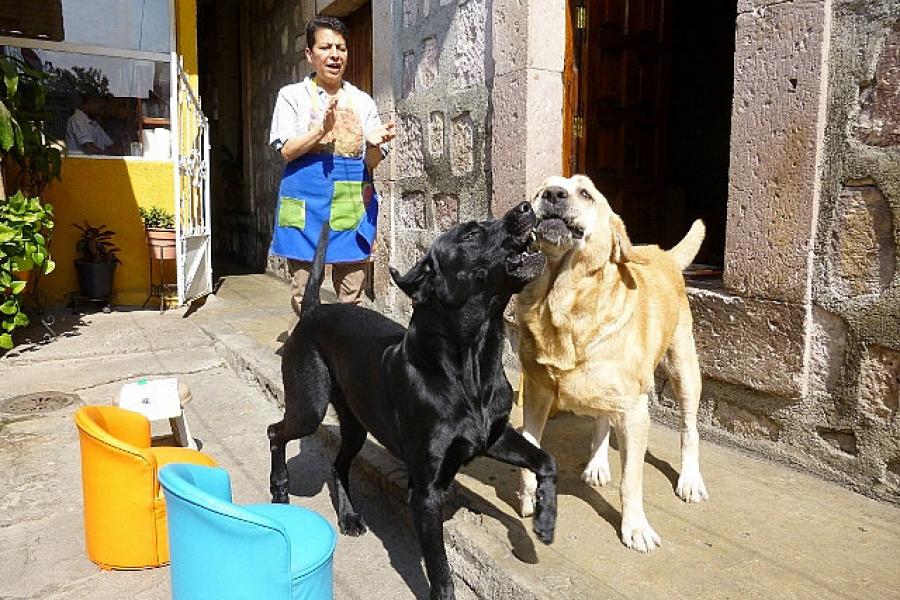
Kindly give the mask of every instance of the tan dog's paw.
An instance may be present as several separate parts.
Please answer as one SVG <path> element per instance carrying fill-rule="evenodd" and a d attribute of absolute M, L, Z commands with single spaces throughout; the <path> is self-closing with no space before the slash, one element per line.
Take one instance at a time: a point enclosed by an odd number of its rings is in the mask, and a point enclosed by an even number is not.
<path fill-rule="evenodd" d="M 611 481 L 611 474 L 607 460 L 591 461 L 584 470 L 581 475 L 581 480 L 589 485 L 596 487 L 603 486 Z"/>
<path fill-rule="evenodd" d="M 627 547 L 642 553 L 646 553 L 654 550 L 657 546 L 661 546 L 661 538 L 653 529 L 645 518 L 635 519 L 633 523 L 628 523 L 623 520 L 621 532 L 621 538 L 623 542 Z"/>
<path fill-rule="evenodd" d="M 708 499 L 709 495 L 702 477 L 699 472 L 683 472 L 679 478 L 676 489 L 676 494 L 684 501 L 690 503 L 696 503 L 704 501 Z"/>

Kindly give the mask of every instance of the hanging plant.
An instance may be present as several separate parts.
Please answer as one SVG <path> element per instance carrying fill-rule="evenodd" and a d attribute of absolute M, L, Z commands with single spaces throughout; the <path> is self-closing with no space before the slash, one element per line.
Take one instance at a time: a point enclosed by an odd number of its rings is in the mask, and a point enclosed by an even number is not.
<path fill-rule="evenodd" d="M 29 319 L 22 309 L 22 296 L 29 282 L 21 278 L 23 273 L 49 274 L 55 266 L 49 255 L 49 240 L 53 225 L 53 212 L 50 204 L 42 204 L 38 196 L 52 179 L 60 179 L 61 153 L 59 147 L 45 135 L 44 122 L 47 116 L 44 109 L 47 92 L 47 74 L 32 68 L 18 58 L 0 55 L 0 191 L 0 353 L 13 347 L 13 330 L 28 325 Z M 32 276 L 32 281 L 37 282 L 40 278 Z"/>

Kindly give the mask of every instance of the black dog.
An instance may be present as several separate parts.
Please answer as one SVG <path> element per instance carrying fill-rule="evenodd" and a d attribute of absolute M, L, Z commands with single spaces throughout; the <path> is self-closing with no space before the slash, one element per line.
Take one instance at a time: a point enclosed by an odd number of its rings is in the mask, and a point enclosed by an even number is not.
<path fill-rule="evenodd" d="M 404 276 L 391 269 L 392 279 L 415 303 L 408 330 L 374 311 L 346 304 L 320 305 L 319 296 L 328 231 L 322 233 L 302 303 L 300 322 L 284 346 L 282 370 L 285 392 L 285 418 L 268 428 L 272 458 L 271 487 L 274 502 L 288 503 L 288 474 L 285 461 L 285 443 L 314 433 L 323 419 L 330 400 L 340 420 L 341 445 L 333 467 L 339 528 L 346 535 L 361 535 L 367 528 L 348 497 L 350 464 L 365 442 L 367 431 L 407 466 L 410 509 L 425 561 L 433 599 L 454 599 L 454 589 L 443 541 L 442 496 L 462 466 L 480 454 L 535 472 L 539 485 L 532 529 L 543 543 L 552 543 L 556 518 L 556 465 L 549 455 L 526 440 L 507 423 L 512 404 L 512 391 L 501 364 L 504 331 L 502 314 L 511 297 L 542 272 L 545 256 L 527 251 L 536 219 L 529 203 L 524 202 L 496 221 L 461 223 L 437 239 L 422 259 Z"/>

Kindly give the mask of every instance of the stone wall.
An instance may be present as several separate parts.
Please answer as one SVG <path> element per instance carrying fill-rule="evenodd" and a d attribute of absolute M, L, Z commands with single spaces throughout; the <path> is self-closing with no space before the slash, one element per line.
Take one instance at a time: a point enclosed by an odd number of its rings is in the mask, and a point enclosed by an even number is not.
<path fill-rule="evenodd" d="M 900 282 L 896 272 L 900 234 L 900 6 L 890 0 L 781 3 L 754 0 L 740 2 L 736 29 L 735 82 L 726 264 L 724 287 L 693 286 L 690 293 L 704 384 L 701 418 L 707 436 L 809 469 L 873 497 L 900 502 Z M 677 408 L 664 380 L 656 411 L 674 422 Z"/>
<path fill-rule="evenodd" d="M 836 0 L 829 68 L 829 92 L 823 178 L 815 253 L 815 270 L 812 289 L 816 335 L 811 342 L 823 359 L 810 391 L 818 417 L 816 428 L 820 438 L 814 449 L 828 465 L 849 473 L 859 487 L 870 493 L 900 501 L 900 297 L 900 278 L 897 273 L 900 239 L 900 5 L 890 0 L 864 2 Z"/>
<path fill-rule="evenodd" d="M 489 93 L 493 75 L 492 64 L 486 51 L 490 34 L 488 0 L 394 0 L 393 43 L 396 68 L 393 73 L 398 137 L 395 144 L 393 181 L 394 212 L 391 259 L 393 266 L 402 272 L 411 267 L 438 235 L 462 220 L 486 218 L 490 214 L 489 187 L 490 172 Z M 408 300 L 388 284 L 375 290 L 385 307 L 399 314 L 409 312 Z"/>

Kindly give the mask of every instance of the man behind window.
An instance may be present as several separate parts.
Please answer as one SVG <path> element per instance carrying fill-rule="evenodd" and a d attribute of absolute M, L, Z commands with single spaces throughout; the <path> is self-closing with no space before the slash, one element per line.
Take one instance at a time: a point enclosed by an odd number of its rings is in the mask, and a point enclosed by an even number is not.
<path fill-rule="evenodd" d="M 68 119 L 66 129 L 66 146 L 70 154 L 107 154 L 113 145 L 112 140 L 95 119 L 99 116 L 102 103 L 101 99 L 95 96 L 88 95 L 80 97 L 80 108 L 76 108 L 73 114 Z"/>

